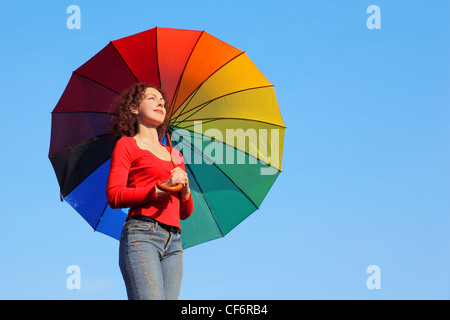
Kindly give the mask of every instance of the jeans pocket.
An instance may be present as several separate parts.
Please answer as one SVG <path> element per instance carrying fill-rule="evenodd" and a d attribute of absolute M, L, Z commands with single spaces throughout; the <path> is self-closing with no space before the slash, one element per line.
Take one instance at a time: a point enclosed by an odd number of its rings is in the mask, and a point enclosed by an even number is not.
<path fill-rule="evenodd" d="M 156 228 L 156 224 L 155 222 L 143 221 L 135 220 L 131 220 L 126 223 L 126 224 L 124 228 L 125 234 L 129 236 L 132 235 L 148 235 L 153 232 Z"/>

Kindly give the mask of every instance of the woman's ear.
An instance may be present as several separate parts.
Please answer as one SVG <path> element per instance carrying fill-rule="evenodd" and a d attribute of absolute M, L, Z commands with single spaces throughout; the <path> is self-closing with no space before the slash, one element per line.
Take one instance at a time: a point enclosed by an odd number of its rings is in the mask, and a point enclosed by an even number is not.
<path fill-rule="evenodd" d="M 137 115 L 139 114 L 138 108 L 134 105 L 130 105 L 129 107 L 129 111 L 130 110 L 132 114 Z"/>

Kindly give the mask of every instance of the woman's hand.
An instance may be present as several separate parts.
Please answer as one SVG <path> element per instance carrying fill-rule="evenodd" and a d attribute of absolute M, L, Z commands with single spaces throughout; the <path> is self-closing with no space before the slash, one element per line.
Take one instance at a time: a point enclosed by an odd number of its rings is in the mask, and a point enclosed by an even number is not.
<path fill-rule="evenodd" d="M 179 167 L 177 167 L 172 170 L 171 171 L 171 176 L 164 184 L 168 186 L 174 186 L 179 184 L 183 184 L 183 187 L 189 186 L 189 183 L 187 173 L 182 169 Z"/>
<path fill-rule="evenodd" d="M 184 186 L 181 190 L 181 196 L 183 200 L 185 200 L 189 199 L 190 195 L 191 195 L 189 186 L 189 182 L 187 174 L 184 170 L 179 167 L 177 167 L 172 170 L 171 171 L 171 176 L 166 182 L 162 183 L 162 185 L 171 187 L 177 185 L 181 183 Z M 157 195 L 158 197 L 169 193 L 161 190 L 157 188 Z"/>

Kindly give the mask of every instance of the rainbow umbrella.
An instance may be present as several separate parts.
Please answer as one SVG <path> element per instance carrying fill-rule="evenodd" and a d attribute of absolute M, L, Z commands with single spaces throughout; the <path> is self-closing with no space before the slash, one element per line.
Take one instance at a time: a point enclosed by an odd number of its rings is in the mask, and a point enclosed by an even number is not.
<path fill-rule="evenodd" d="M 112 102 L 115 97 L 136 82 L 144 82 L 160 86 L 166 92 L 169 105 L 170 123 L 169 131 L 174 147 L 182 152 L 191 187 L 194 204 L 194 212 L 190 218 L 181 222 L 184 248 L 224 236 L 258 208 L 281 171 L 282 153 L 285 127 L 278 106 L 273 86 L 256 67 L 245 53 L 203 31 L 182 30 L 157 27 L 137 34 L 113 41 L 73 72 L 68 84 L 52 113 L 52 125 L 49 157 L 60 185 L 61 199 L 69 203 L 95 230 L 119 239 L 128 209 L 112 209 L 108 206 L 105 192 L 113 147 L 108 138 L 108 125 L 113 114 Z"/>

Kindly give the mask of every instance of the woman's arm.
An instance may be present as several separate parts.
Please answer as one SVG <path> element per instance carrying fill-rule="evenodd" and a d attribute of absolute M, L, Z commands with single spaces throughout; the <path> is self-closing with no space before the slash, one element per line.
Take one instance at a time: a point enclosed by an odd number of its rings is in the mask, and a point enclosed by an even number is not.
<path fill-rule="evenodd" d="M 180 219 L 183 220 L 187 219 L 192 213 L 193 211 L 193 200 L 191 194 L 190 196 L 187 200 L 183 200 L 183 198 L 180 202 Z"/>

